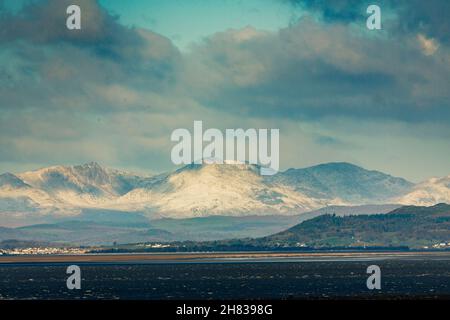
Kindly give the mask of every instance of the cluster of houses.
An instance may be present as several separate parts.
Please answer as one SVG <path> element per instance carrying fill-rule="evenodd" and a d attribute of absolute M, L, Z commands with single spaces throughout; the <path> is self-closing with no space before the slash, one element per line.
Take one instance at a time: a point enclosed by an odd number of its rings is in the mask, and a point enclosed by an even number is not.
<path fill-rule="evenodd" d="M 434 244 L 431 247 L 427 246 L 422 247 L 425 249 L 446 249 L 450 248 L 450 242 L 442 242 Z"/>
<path fill-rule="evenodd" d="M 77 248 L 67 248 L 45 247 L 37 247 L 35 248 L 31 247 L 29 248 L 24 248 L 4 249 L 0 249 L 0 255 L 36 255 L 59 254 L 83 254 L 87 252 L 87 249 Z"/>

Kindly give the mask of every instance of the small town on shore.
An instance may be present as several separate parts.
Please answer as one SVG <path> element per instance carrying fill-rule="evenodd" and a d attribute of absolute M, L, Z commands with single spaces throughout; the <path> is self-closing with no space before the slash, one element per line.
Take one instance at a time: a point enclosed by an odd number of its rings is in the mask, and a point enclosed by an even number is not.
<path fill-rule="evenodd" d="M 40 247 L 28 247 L 6 248 L 0 248 L 0 256 L 23 255 L 77 255 L 93 253 L 112 253 L 108 248 L 98 247 Z M 173 251 L 169 249 L 178 247 L 178 246 L 165 243 L 147 243 L 143 244 L 134 244 L 134 250 L 130 250 L 130 252 L 140 252 L 143 250 L 135 250 L 144 248 L 148 250 L 154 249 L 156 252 Z M 450 250 L 450 241 L 448 242 L 442 242 L 431 245 L 415 249 L 417 250 L 431 251 L 434 250 Z M 305 244 L 297 247 L 305 248 Z M 118 250 L 119 253 L 125 250 Z M 371 250 L 367 246 L 366 249 Z M 355 246 L 353 249 L 357 249 Z"/>

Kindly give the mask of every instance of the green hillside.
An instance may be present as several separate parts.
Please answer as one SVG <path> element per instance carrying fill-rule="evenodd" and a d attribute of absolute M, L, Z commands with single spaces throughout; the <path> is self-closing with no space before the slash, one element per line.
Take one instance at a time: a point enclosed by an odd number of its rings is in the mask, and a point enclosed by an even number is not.
<path fill-rule="evenodd" d="M 450 205 L 444 204 L 439 204 L 432 207 L 423 207 L 407 206 L 399 208 L 387 214 L 367 215 L 356 215 L 340 217 L 335 215 L 324 215 L 303 222 L 287 230 L 268 237 L 254 240 L 267 246 L 298 246 L 303 244 L 308 246 L 317 247 L 350 246 L 398 246 L 421 247 L 450 242 Z"/>

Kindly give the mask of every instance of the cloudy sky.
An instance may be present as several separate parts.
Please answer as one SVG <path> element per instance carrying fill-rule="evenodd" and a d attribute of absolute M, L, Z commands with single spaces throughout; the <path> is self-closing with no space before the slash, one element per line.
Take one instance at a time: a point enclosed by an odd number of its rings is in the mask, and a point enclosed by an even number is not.
<path fill-rule="evenodd" d="M 0 172 L 15 172 L 56 164 L 75 164 L 96 161 L 103 165 L 142 172 L 157 172 L 172 169 L 170 133 L 177 128 L 192 128 L 194 120 L 203 120 L 204 126 L 218 128 L 280 128 L 280 162 L 283 169 L 334 161 L 344 161 L 418 181 L 431 176 L 450 175 L 450 19 L 450 0 L 382 0 L 378 1 L 342 0 L 167 0 L 163 1 L 115 0 L 56 0 L 40 1 L 0 0 Z M 66 6 L 77 3 L 82 9 L 82 31 L 66 30 Z M 374 2 L 382 8 L 382 30 L 366 30 L 366 7 Z"/>

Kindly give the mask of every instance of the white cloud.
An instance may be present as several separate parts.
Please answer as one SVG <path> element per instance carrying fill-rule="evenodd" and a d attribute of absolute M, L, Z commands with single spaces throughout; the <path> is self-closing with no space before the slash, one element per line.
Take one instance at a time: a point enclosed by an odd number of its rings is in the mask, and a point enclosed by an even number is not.
<path fill-rule="evenodd" d="M 417 34 L 417 39 L 421 47 L 423 53 L 427 56 L 433 55 L 438 49 L 439 48 L 439 44 L 435 39 L 431 38 L 427 38 L 422 34 Z"/>

